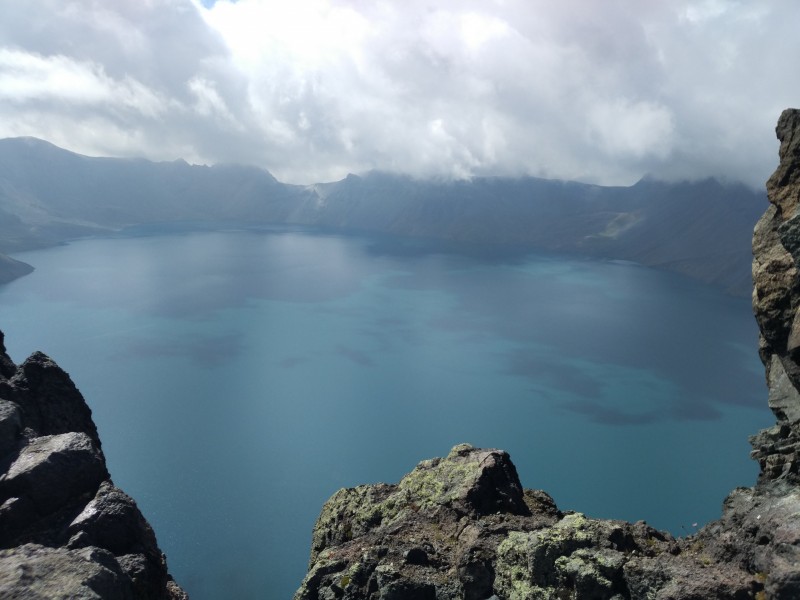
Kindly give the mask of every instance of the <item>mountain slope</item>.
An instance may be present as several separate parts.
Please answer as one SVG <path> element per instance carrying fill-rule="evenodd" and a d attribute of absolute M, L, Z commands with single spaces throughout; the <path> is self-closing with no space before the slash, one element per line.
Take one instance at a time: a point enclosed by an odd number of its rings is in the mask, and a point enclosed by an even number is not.
<path fill-rule="evenodd" d="M 0 252 L 11 252 L 55 243 L 95 232 L 141 224 L 175 221 L 244 221 L 258 223 L 293 224 L 488 244 L 498 244 L 615 259 L 624 259 L 676 271 L 740 294 L 748 295 L 750 286 L 748 240 L 766 202 L 764 194 L 738 185 L 725 185 L 713 180 L 673 184 L 644 180 L 631 187 L 608 187 L 533 178 L 477 178 L 467 181 L 424 181 L 374 171 L 363 176 L 351 175 L 338 182 L 301 186 L 283 184 L 262 169 L 233 165 L 199 166 L 180 161 L 157 163 L 141 160 L 84 157 L 32 138 L 0 139 Z"/>

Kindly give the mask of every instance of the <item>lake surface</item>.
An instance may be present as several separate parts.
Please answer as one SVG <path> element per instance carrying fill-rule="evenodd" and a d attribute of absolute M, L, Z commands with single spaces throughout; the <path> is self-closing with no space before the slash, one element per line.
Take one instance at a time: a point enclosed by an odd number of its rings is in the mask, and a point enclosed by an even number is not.
<path fill-rule="evenodd" d="M 457 442 L 509 450 L 525 486 L 547 490 L 562 509 L 577 509 L 592 516 L 643 520 L 681 535 L 718 516 L 724 496 L 736 485 L 753 485 L 758 468 L 748 457 L 747 436 L 771 424 L 750 303 L 674 275 L 628 264 L 456 247 L 386 238 L 350 237 L 306 231 L 233 228 L 224 231 L 146 230 L 17 255 L 37 268 L 32 275 L 0 287 L 0 324 L 15 362 L 41 348 L 71 374 L 93 410 L 114 482 L 134 497 L 154 527 L 173 574 L 195 600 L 230 598 L 290 598 L 305 573 L 313 523 L 324 501 L 340 487 L 398 479 L 422 459 L 445 455 Z"/>

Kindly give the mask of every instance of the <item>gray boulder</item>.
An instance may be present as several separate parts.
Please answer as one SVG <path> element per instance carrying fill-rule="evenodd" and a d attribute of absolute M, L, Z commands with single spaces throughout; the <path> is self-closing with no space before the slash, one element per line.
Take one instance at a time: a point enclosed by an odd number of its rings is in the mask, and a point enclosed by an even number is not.
<path fill-rule="evenodd" d="M 188 597 L 169 575 L 165 557 L 158 547 L 153 531 L 132 499 L 114 486 L 110 479 L 90 409 L 68 375 L 44 354 L 36 353 L 18 367 L 7 356 L 0 331 L 0 598 L 38 599 L 61 598 L 140 600 L 181 600 Z"/>

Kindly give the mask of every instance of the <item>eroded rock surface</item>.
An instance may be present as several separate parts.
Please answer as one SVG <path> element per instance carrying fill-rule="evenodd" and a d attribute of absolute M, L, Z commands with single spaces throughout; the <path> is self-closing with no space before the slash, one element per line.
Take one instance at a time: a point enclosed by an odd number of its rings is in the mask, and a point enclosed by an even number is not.
<path fill-rule="evenodd" d="M 720 551 L 696 540 L 678 540 L 643 523 L 591 519 L 578 512 L 560 511 L 546 492 L 522 489 L 507 454 L 498 450 L 477 449 L 465 444 L 455 447 L 446 458 L 424 461 L 397 485 L 383 484 L 340 490 L 326 503 L 314 529 L 310 570 L 294 600 L 415 598 L 437 600 L 461 599 L 478 600 L 496 599 L 515 600 L 549 598 L 621 599 L 626 598 L 751 598 L 765 587 L 745 566 L 725 560 Z"/>
<path fill-rule="evenodd" d="M 91 411 L 67 374 L 44 354 L 35 353 L 18 367 L 8 358 L 0 331 L 0 598 L 41 599 L 60 598 L 140 600 L 178 600 L 188 598 L 169 576 L 165 557 L 158 547 L 154 533 L 133 500 L 114 485 L 109 476 Z"/>
<path fill-rule="evenodd" d="M 775 426 L 752 437 L 753 456 L 762 469 L 755 487 L 735 489 L 725 501 L 722 517 L 692 536 L 678 540 L 645 524 L 592 519 L 574 511 L 561 511 L 544 491 L 522 490 L 514 467 L 505 451 L 456 446 L 446 458 L 424 461 L 396 485 L 378 484 L 340 490 L 325 505 L 314 529 L 309 570 L 294 600 L 436 600 L 643 599 L 668 600 L 735 599 L 800 599 L 800 276 L 800 111 L 791 109 L 782 113 L 776 131 L 781 142 L 779 167 L 767 183 L 770 206 L 755 228 L 753 239 L 753 308 L 761 333 L 759 351 L 766 369 L 768 403 L 777 419 Z"/>

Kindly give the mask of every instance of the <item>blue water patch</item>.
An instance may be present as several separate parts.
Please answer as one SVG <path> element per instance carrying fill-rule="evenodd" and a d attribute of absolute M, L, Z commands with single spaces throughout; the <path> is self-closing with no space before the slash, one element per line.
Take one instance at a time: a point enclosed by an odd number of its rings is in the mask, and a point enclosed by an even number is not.
<path fill-rule="evenodd" d="M 525 486 L 548 490 L 563 509 L 576 509 L 598 517 L 642 519 L 680 535 L 719 515 L 722 500 L 731 487 L 753 484 L 757 468 L 748 458 L 746 436 L 771 423 L 757 349 L 757 332 L 747 300 L 730 297 L 677 276 L 628 263 L 568 259 L 496 248 L 460 247 L 383 237 L 350 237 L 306 231 L 233 227 L 224 231 L 138 230 L 132 235 L 87 240 L 18 256 L 37 267 L 34 273 L 0 288 L 0 324 L 12 357 L 18 362 L 35 349 L 43 349 L 71 374 L 91 405 L 115 482 L 133 496 L 153 525 L 176 579 L 197 599 L 290 597 L 306 570 L 312 526 L 323 502 L 340 487 L 398 479 L 422 459 L 443 454 L 460 442 L 509 450 Z"/>

